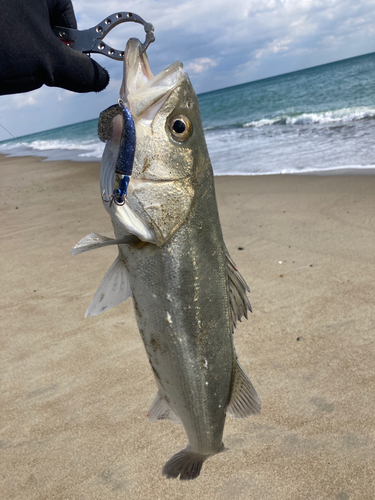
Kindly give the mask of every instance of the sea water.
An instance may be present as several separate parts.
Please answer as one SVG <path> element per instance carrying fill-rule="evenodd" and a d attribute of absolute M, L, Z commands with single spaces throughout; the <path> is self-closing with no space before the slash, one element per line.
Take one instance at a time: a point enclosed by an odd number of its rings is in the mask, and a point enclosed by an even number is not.
<path fill-rule="evenodd" d="M 207 143 L 215 174 L 220 175 L 249 175 L 256 174 L 325 172 L 330 171 L 343 172 L 349 169 L 375 169 L 375 53 L 362 56 L 202 94 L 198 96 Z M 51 159 L 93 160 L 101 157 L 104 146 L 97 137 L 97 119 L 30 135 L 0 143 L 0 154 L 29 155 L 32 150 L 34 154 Z"/>

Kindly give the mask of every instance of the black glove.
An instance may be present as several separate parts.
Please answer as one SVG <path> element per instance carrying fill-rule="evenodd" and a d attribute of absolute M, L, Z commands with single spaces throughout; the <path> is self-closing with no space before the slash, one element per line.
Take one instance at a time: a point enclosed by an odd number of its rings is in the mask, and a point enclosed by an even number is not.
<path fill-rule="evenodd" d="M 65 45 L 52 31 L 53 25 L 77 29 L 77 24 L 71 0 L 1 0 L 0 7 L 0 22 L 1 44 L 0 67 L 0 94 L 10 94 L 30 91 L 39 88 L 44 84 L 78 92 L 102 91 L 110 81 L 108 72 L 88 56 L 80 53 Z"/>

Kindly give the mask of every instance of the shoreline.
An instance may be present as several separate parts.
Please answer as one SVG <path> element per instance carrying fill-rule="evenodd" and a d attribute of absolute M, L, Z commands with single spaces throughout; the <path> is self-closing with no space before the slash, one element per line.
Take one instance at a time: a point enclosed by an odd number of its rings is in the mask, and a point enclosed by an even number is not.
<path fill-rule="evenodd" d="M 287 500 L 300 498 L 360 500 L 373 497 L 373 476 L 375 449 L 375 341 L 374 266 L 375 256 L 375 176 L 359 175 L 320 176 L 304 175 L 219 176 L 214 179 L 225 245 L 251 290 L 249 297 L 254 313 L 236 327 L 233 338 L 239 359 L 262 400 L 262 414 L 244 419 L 226 418 L 223 442 L 229 451 L 210 458 L 204 465 L 199 479 L 190 482 L 167 480 L 160 473 L 165 462 L 188 444 L 184 429 L 167 421 L 148 423 L 147 412 L 158 390 L 136 324 L 131 299 L 96 317 L 83 317 L 105 273 L 117 257 L 116 247 L 94 250 L 72 258 L 68 250 L 91 231 L 113 237 L 112 225 L 101 201 L 99 185 L 100 163 L 64 161 L 42 162 L 33 157 L 0 157 L 1 298 L 0 303 L 1 428 L 0 485 L 4 498 L 36 500 L 44 499 L 85 500 L 138 500 L 157 496 L 166 500 L 189 497 L 204 500 Z"/>
<path fill-rule="evenodd" d="M 371 166 L 361 166 L 357 167 L 353 166 L 345 166 L 319 170 L 319 169 L 308 171 L 284 172 L 267 173 L 269 172 L 261 173 L 258 172 L 254 173 L 236 173 L 232 174 L 228 173 L 220 174 L 222 173 L 214 173 L 215 177 L 221 177 L 226 176 L 230 177 L 265 176 L 289 175 L 306 176 L 344 176 L 363 175 L 370 176 L 375 175 L 375 165 Z M 50 159 L 46 156 L 29 153 L 24 155 L 13 155 L 0 153 L 0 159 L 5 158 L 9 159 L 16 158 L 34 158 L 43 162 L 69 162 L 81 164 L 88 163 L 100 163 L 102 158 L 82 159 L 74 159 L 58 158 Z M 56 150 L 56 157 L 59 154 L 59 150 Z M 64 156 L 63 151 L 60 155 Z"/>

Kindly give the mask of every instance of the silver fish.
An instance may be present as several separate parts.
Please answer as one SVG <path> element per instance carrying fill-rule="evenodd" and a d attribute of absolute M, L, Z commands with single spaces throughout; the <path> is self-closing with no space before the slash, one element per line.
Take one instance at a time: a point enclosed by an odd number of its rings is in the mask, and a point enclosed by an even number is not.
<path fill-rule="evenodd" d="M 150 422 L 166 419 L 183 424 L 189 441 L 188 446 L 170 459 L 161 472 L 168 478 L 193 479 L 198 477 L 204 460 L 225 450 L 222 440 L 226 413 L 236 417 L 244 417 L 260 412 L 260 400 L 253 386 L 240 365 L 233 344 L 233 327 L 251 308 L 246 293 L 249 289 L 224 245 L 215 196 L 213 173 L 205 141 L 197 97 L 181 63 L 176 62 L 157 75 L 152 75 L 146 54 L 142 52 L 139 40 L 130 39 L 124 57 L 124 77 L 120 92 L 120 99 L 130 111 L 135 124 L 136 142 L 134 161 L 125 203 L 121 203 L 113 196 L 115 181 L 115 165 L 123 147 L 121 107 L 112 107 L 102 113 L 99 122 L 99 136 L 107 142 L 102 160 L 100 184 L 104 205 L 111 218 L 115 235 L 113 239 L 93 233 L 82 239 L 72 250 L 73 254 L 112 244 L 118 245 L 118 257 L 105 276 L 86 313 L 93 316 L 116 305 L 132 296 L 138 326 L 158 388 L 157 395 L 148 413 Z"/>

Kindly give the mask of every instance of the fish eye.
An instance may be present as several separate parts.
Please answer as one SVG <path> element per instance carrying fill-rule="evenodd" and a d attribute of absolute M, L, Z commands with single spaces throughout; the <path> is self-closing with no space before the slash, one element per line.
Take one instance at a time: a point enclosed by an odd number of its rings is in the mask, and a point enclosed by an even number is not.
<path fill-rule="evenodd" d="M 192 125 L 189 119 L 186 116 L 180 115 L 172 118 L 169 122 L 169 130 L 173 139 L 179 142 L 184 142 L 188 140 L 191 136 L 193 131 Z"/>

